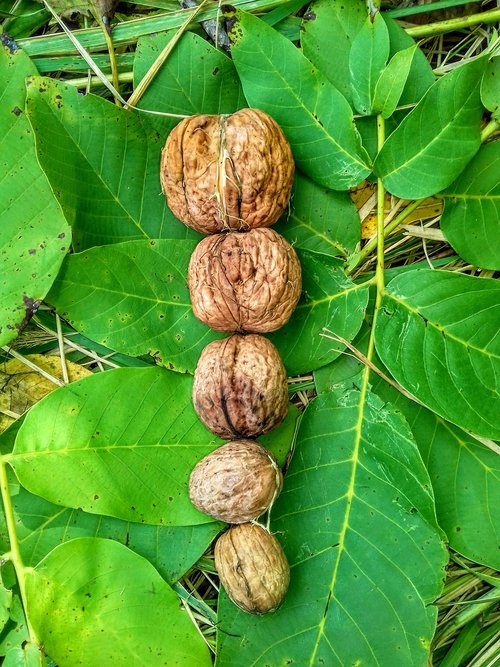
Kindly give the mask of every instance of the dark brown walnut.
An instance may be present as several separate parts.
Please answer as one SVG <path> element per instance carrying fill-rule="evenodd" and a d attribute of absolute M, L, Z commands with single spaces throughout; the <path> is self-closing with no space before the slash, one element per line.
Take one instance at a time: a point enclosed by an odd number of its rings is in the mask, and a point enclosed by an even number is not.
<path fill-rule="evenodd" d="M 194 376 L 193 401 L 196 412 L 207 428 L 220 437 L 229 439 L 253 437 L 266 433 L 279 425 L 286 415 L 288 403 L 287 378 L 285 369 L 276 348 L 269 340 L 261 336 L 252 334 L 244 336 L 237 334 L 227 338 L 215 341 L 206 346 L 202 352 Z"/>
<path fill-rule="evenodd" d="M 235 440 L 220 447 L 204 458 L 196 465 L 191 474 L 189 484 L 189 493 L 192 502 L 199 510 L 221 521 L 235 524 L 247 522 L 257 518 L 269 509 L 281 488 L 282 476 L 274 457 L 262 446 L 251 440 Z"/>
<path fill-rule="evenodd" d="M 276 609 L 284 599 L 289 583 L 290 575 L 289 566 L 278 540 L 259 524 L 245 523 L 231 528 L 219 538 L 215 546 L 215 565 L 224 589 L 233 602 L 244 611 L 254 614 L 263 614 Z"/>
<path fill-rule="evenodd" d="M 287 207 L 294 175 L 294 162 L 290 147 L 281 129 L 269 115 L 257 109 L 243 109 L 231 115 L 196 115 L 181 121 L 169 135 L 162 153 L 160 174 L 162 186 L 169 208 L 183 223 L 202 233 L 213 233 L 229 229 L 244 230 L 273 224 Z"/>
<path fill-rule="evenodd" d="M 199 243 L 191 256 L 188 272 L 188 282 L 193 311 L 197 318 L 215 330 L 224 332 L 243 331 L 255 333 L 272 332 L 283 326 L 289 319 L 300 297 L 302 284 L 300 263 L 294 249 L 283 237 L 273 230 L 263 228 L 244 233 L 234 232 L 209 236 Z"/>

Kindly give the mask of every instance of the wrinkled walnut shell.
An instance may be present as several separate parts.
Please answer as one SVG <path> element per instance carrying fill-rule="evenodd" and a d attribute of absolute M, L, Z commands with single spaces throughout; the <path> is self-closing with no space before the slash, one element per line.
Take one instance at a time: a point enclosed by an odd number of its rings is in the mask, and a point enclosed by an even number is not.
<path fill-rule="evenodd" d="M 212 233 L 229 229 L 245 230 L 273 224 L 287 207 L 294 175 L 294 162 L 290 147 L 281 129 L 271 117 L 257 109 L 243 109 L 231 115 L 195 115 L 180 122 L 169 135 L 162 153 L 160 172 L 162 185 L 170 210 L 185 224 L 202 233 Z"/>
<path fill-rule="evenodd" d="M 191 256 L 188 272 L 188 282 L 193 311 L 197 318 L 215 330 L 224 332 L 243 331 L 257 333 L 272 332 L 283 326 L 289 319 L 300 297 L 301 289 L 301 269 L 299 260 L 293 248 L 281 235 L 270 229 L 256 229 L 246 233 L 235 232 L 209 236 L 199 243 Z"/>
<path fill-rule="evenodd" d="M 197 509 L 221 521 L 237 524 L 251 521 L 262 515 L 271 505 L 281 489 L 282 475 L 273 456 L 262 446 L 251 440 L 235 440 L 220 447 L 197 463 L 191 474 L 189 484 L 190 499 Z"/>
<path fill-rule="evenodd" d="M 259 524 L 246 523 L 231 528 L 219 538 L 215 546 L 215 565 L 224 588 L 232 601 L 244 611 L 254 614 L 263 614 L 276 609 L 283 600 L 289 584 L 290 574 L 289 566 L 278 540 Z"/>
<path fill-rule="evenodd" d="M 287 375 L 281 359 L 274 345 L 264 337 L 252 334 L 245 336 L 236 334 L 227 338 L 215 341 L 206 346 L 202 352 L 195 371 L 193 389 L 193 403 L 198 416 L 208 429 L 220 437 L 226 439 L 253 437 L 266 433 L 279 425 L 287 414 L 288 404 Z"/>

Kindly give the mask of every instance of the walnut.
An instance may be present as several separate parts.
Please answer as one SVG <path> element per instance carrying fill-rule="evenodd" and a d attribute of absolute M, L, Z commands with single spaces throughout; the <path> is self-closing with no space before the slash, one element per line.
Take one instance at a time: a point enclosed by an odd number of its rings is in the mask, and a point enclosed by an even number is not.
<path fill-rule="evenodd" d="M 281 129 L 271 117 L 257 109 L 243 109 L 231 115 L 195 115 L 180 122 L 169 135 L 162 153 L 160 172 L 163 191 L 166 195 L 168 205 L 176 217 L 188 226 L 202 233 L 212 233 L 228 229 L 246 230 L 252 228 L 272 225 L 287 207 L 294 175 L 294 162 L 290 147 Z"/>
<path fill-rule="evenodd" d="M 224 588 L 232 601 L 244 611 L 255 614 L 262 614 L 276 609 L 281 603 L 286 593 L 290 577 L 289 565 L 278 540 L 259 524 L 245 523 L 231 528 L 219 538 L 215 546 L 215 565 Z"/>
<path fill-rule="evenodd" d="M 197 318 L 215 330 L 224 332 L 243 331 L 257 333 L 272 332 L 284 325 L 289 319 L 300 297 L 301 289 L 301 269 L 299 260 L 293 248 L 281 235 L 270 229 L 256 229 L 246 233 L 233 232 L 208 236 L 199 243 L 191 256 L 188 272 L 188 282 L 193 311 Z"/>
<path fill-rule="evenodd" d="M 220 447 L 204 458 L 196 465 L 191 474 L 189 484 L 190 501 L 201 511 L 219 520 L 229 523 L 243 523 L 255 519 L 268 510 L 281 489 L 282 475 L 273 456 L 262 446 L 251 440 L 235 440 Z"/>
<path fill-rule="evenodd" d="M 193 401 L 196 412 L 207 428 L 220 437 L 229 439 L 256 436 L 266 433 L 279 425 L 286 415 L 288 406 L 287 375 L 281 359 L 274 345 L 264 337 L 251 334 L 245 336 L 237 334 L 230 337 L 212 342 L 206 346 L 202 352 L 195 372 L 193 390 Z"/>

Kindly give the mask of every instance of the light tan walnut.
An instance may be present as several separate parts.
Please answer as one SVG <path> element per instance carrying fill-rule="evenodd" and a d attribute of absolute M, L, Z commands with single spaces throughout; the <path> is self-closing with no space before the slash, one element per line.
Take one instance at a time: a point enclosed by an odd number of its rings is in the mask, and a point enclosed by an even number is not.
<path fill-rule="evenodd" d="M 294 162 L 290 147 L 281 129 L 269 115 L 257 109 L 243 109 L 231 115 L 196 115 L 183 120 L 169 134 L 162 155 L 160 171 L 162 187 L 169 207 L 176 217 L 188 226 L 202 233 L 212 233 L 229 229 L 244 230 L 273 224 L 287 207 L 294 175 Z"/>
<path fill-rule="evenodd" d="M 288 404 L 287 375 L 281 359 L 274 345 L 267 339 L 261 336 L 252 334 L 244 336 L 237 334 L 227 338 L 215 341 L 206 346 L 202 352 L 195 371 L 193 389 L 193 403 L 198 416 L 208 429 L 220 437 L 229 439 L 253 437 L 266 433 L 278 426 L 287 414 Z"/>
<path fill-rule="evenodd" d="M 300 297 L 302 287 L 300 262 L 293 248 L 283 237 L 273 230 L 262 228 L 243 233 L 234 232 L 209 236 L 199 243 L 191 256 L 188 272 L 188 282 L 193 311 L 197 318 L 215 330 L 225 332 L 242 331 L 256 333 L 272 332 L 283 326 L 289 319 Z"/>
<path fill-rule="evenodd" d="M 282 602 L 288 588 L 290 576 L 289 566 L 278 540 L 259 524 L 245 523 L 231 528 L 220 537 L 215 546 L 215 565 L 223 586 L 231 600 L 244 611 L 255 614 L 263 614 L 276 609 Z"/>
<path fill-rule="evenodd" d="M 262 446 L 251 440 L 235 440 L 220 447 L 201 460 L 192 471 L 189 483 L 189 492 L 191 500 L 197 509 L 219 520 L 229 523 L 244 523 L 255 519 L 267 511 L 280 491 L 282 483 L 282 476 L 274 457 Z"/>

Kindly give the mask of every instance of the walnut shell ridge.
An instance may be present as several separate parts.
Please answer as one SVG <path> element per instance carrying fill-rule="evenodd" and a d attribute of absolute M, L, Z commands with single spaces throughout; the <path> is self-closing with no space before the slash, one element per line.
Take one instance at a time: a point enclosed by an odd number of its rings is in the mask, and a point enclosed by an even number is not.
<path fill-rule="evenodd" d="M 195 409 L 200 419 L 210 431 L 222 438 L 227 439 L 254 437 L 268 432 L 280 424 L 286 415 L 288 408 L 288 398 L 287 375 L 280 356 L 273 344 L 266 338 L 253 334 L 245 335 L 236 334 L 227 338 L 214 341 L 203 349 L 194 374 L 193 401 Z"/>
<path fill-rule="evenodd" d="M 180 122 L 169 135 L 162 153 L 160 171 L 162 187 L 170 210 L 185 224 L 202 233 L 213 233 L 229 229 L 246 230 L 256 227 L 272 225 L 287 207 L 294 176 L 294 162 L 290 147 L 280 127 L 269 115 L 257 109 L 243 109 L 231 115 L 195 115 Z"/>
<path fill-rule="evenodd" d="M 256 333 L 272 332 L 283 326 L 289 319 L 299 300 L 302 287 L 300 262 L 292 246 L 279 234 L 273 230 L 262 228 L 243 233 L 233 232 L 206 237 L 196 247 L 191 256 L 188 271 L 188 283 L 193 311 L 198 319 L 217 331 L 227 332 L 242 331 Z"/>
<path fill-rule="evenodd" d="M 282 602 L 288 588 L 290 577 L 289 566 L 284 553 L 277 539 L 260 524 L 246 523 L 232 527 L 220 537 L 215 546 L 215 565 L 222 584 L 231 600 L 244 611 L 254 614 L 263 614 L 276 609 Z"/>
<path fill-rule="evenodd" d="M 190 499 L 197 509 L 221 521 L 237 524 L 251 521 L 262 515 L 270 507 L 280 491 L 282 483 L 282 476 L 274 457 L 261 445 L 251 440 L 235 440 L 220 447 L 199 461 L 191 473 L 189 484 Z"/>

